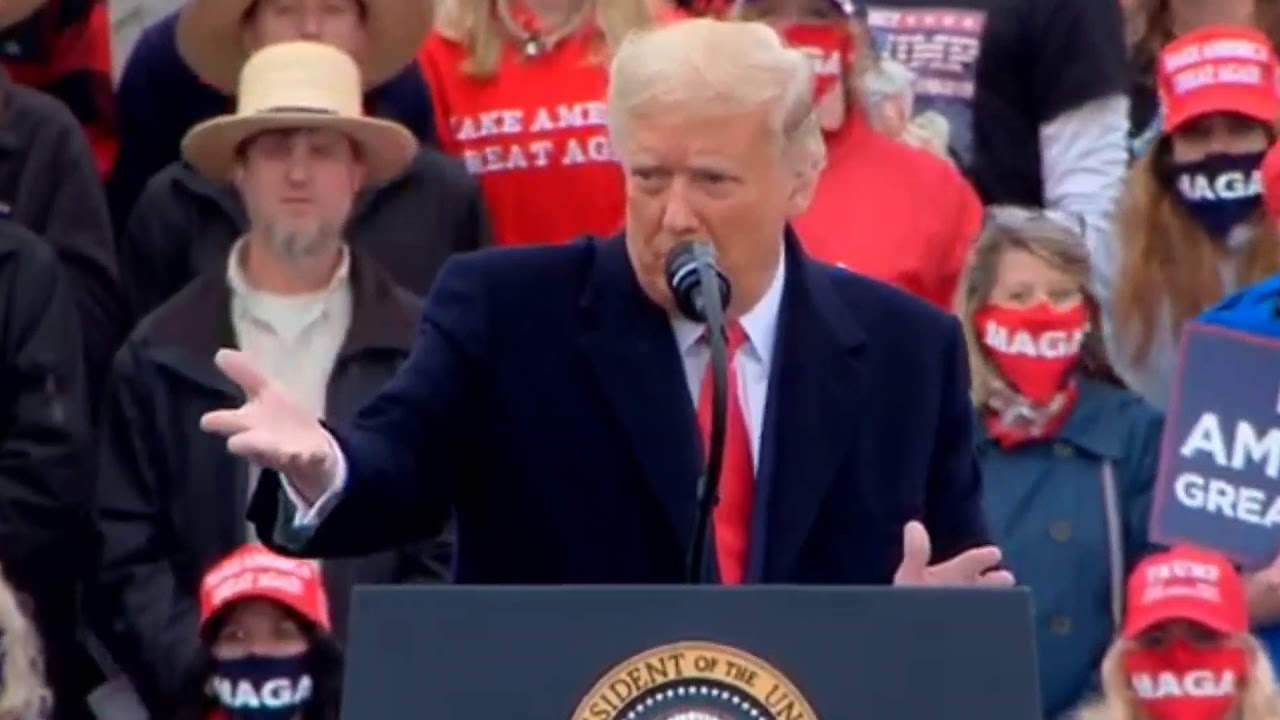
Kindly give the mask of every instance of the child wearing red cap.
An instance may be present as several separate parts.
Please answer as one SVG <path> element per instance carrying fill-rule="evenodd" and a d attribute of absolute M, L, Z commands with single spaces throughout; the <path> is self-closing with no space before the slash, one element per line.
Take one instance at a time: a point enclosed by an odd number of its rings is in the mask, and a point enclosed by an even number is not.
<path fill-rule="evenodd" d="M 1232 292 L 1280 271 L 1280 237 L 1263 214 L 1260 173 L 1262 158 L 1275 139 L 1275 125 L 1280 119 L 1280 62 L 1264 34 L 1246 27 L 1208 27 L 1181 36 L 1166 46 L 1159 57 L 1158 84 L 1165 112 L 1161 140 L 1131 170 L 1120 212 L 1116 245 L 1094 248 L 1096 279 L 1103 301 L 1110 306 L 1109 355 L 1125 382 L 1159 408 L 1166 405 L 1176 372 L 1180 327 Z"/>
<path fill-rule="evenodd" d="M 177 716 L 181 720 L 335 720 L 338 716 L 342 661 L 341 653 L 330 636 L 331 628 L 328 604 L 318 564 L 304 560 L 282 557 L 258 545 L 247 545 L 229 555 L 206 573 L 200 587 L 200 640 L 207 653 L 202 671 L 193 678 L 189 699 Z"/>
<path fill-rule="evenodd" d="M 1280 703 L 1271 663 L 1250 633 L 1245 581 L 1227 559 L 1216 553 L 1192 547 L 1179 547 L 1144 559 L 1130 575 L 1127 592 L 1127 610 L 1121 635 L 1113 644 L 1102 664 L 1104 699 L 1081 714 L 1084 720 L 1272 720 L 1280 716 Z"/>

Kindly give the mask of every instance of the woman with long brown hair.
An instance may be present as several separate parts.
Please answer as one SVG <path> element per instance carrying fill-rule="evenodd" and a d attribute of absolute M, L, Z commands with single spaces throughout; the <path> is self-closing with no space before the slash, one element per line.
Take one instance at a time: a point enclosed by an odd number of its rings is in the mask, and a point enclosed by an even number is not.
<path fill-rule="evenodd" d="M 462 159 L 471 173 L 479 178 L 499 245 L 560 243 L 585 235 L 609 236 L 622 228 L 624 196 L 623 177 L 608 139 L 604 109 L 609 57 L 627 33 L 654 24 L 656 15 L 646 0 L 442 0 L 436 14 L 436 25 L 418 55 L 432 93 L 443 150 Z"/>
<path fill-rule="evenodd" d="M 1156 61 L 1162 48 L 1179 36 L 1205 26 L 1228 25 L 1256 27 L 1266 34 L 1274 47 L 1280 47 L 1280 0 L 1121 0 L 1126 19 L 1126 41 L 1129 47 L 1130 65 L 1133 78 L 1130 92 L 1131 154 L 1136 158 L 1144 154 L 1161 135 L 1161 117 L 1156 86 Z"/>
<path fill-rule="evenodd" d="M 1264 34 L 1245 27 L 1214 27 L 1184 35 L 1167 46 L 1160 56 L 1160 84 L 1165 103 L 1162 137 L 1155 148 L 1136 163 L 1128 177 L 1117 230 L 1116 257 L 1108 257 L 1105 251 L 1095 257 L 1099 290 L 1110 299 L 1109 349 L 1111 360 L 1128 385 L 1159 407 L 1165 406 L 1176 369 L 1177 344 L 1183 324 L 1237 288 L 1258 281 L 1280 270 L 1280 244 L 1275 229 L 1263 219 L 1259 167 L 1264 154 L 1275 138 L 1274 124 L 1280 119 L 1280 94 L 1275 81 L 1280 65 Z"/>

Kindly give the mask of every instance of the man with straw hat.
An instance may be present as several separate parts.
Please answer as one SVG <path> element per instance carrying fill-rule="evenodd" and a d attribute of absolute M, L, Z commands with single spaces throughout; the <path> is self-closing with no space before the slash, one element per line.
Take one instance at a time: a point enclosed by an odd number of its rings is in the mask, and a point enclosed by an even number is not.
<path fill-rule="evenodd" d="M 309 40 L 333 44 L 352 54 L 360 64 L 366 92 L 366 107 L 372 115 L 401 122 L 425 145 L 436 144 L 432 102 L 414 56 L 431 23 L 430 0 L 188 0 L 183 7 L 144 30 L 125 65 L 119 82 L 121 155 L 109 186 L 112 209 L 119 232 L 150 179 L 178 158 L 182 136 L 198 122 L 231 111 L 239 68 L 251 52 L 270 43 L 291 40 Z"/>
<path fill-rule="evenodd" d="M 408 62 L 419 22 L 409 10 L 422 9 L 422 0 L 416 0 L 403 18 L 391 15 L 391 10 L 404 5 L 403 0 L 344 0 L 337 5 L 348 9 L 332 17 L 311 14 L 305 4 L 277 7 L 269 0 L 252 7 L 243 29 L 234 11 L 248 4 L 239 0 L 211 2 L 194 1 L 186 7 L 177 24 L 178 46 L 187 62 L 208 82 L 230 94 L 235 95 L 234 74 L 243 62 L 244 47 L 268 45 L 297 33 L 345 50 L 357 60 L 366 86 L 383 80 Z M 440 264 L 455 251 L 473 249 L 486 242 L 488 232 L 477 183 L 458 162 L 432 149 L 423 149 L 405 171 L 372 184 L 352 215 L 348 239 L 384 265 L 398 283 L 416 294 L 425 294 Z M 198 274 L 220 268 L 228 247 L 245 231 L 247 218 L 237 193 L 220 177 L 203 175 L 189 163 L 173 162 L 150 181 L 120 236 L 121 271 L 131 295 L 132 309 L 138 319 L 157 307 Z M 405 124 L 409 121 L 390 112 L 379 116 Z M 377 116 L 378 106 L 366 97 L 364 106 Z"/>
<path fill-rule="evenodd" d="M 418 143 L 400 124 L 363 115 L 358 67 L 348 55 L 329 45 L 306 42 L 273 44 L 253 56 L 242 71 L 237 112 L 201 123 L 183 141 L 183 155 L 194 168 L 213 179 L 230 179 L 242 199 L 249 222 L 218 271 L 201 275 L 147 318 L 122 348 L 105 396 L 98 501 L 103 551 L 98 586 L 101 606 L 118 620 L 105 642 L 156 717 L 167 717 L 197 654 L 198 579 L 216 560 L 254 537 L 242 518 L 257 470 L 228 453 L 223 442 L 198 431 L 199 416 L 238 397 L 212 363 L 213 349 L 231 342 L 255 358 L 299 402 L 323 418 L 346 419 L 386 381 L 407 356 L 419 315 L 419 300 L 396 286 L 379 264 L 345 242 L 343 232 L 360 188 L 399 177 L 415 158 Z M 444 575 L 443 545 L 435 541 L 356 559 L 325 561 L 337 637 L 341 637 L 351 585 L 358 583 L 389 583 L 437 579 Z"/>

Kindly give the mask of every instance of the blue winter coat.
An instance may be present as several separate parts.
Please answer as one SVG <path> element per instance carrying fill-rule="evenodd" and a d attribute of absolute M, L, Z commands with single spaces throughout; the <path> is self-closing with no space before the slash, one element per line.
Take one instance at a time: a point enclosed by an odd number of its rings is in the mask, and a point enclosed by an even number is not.
<path fill-rule="evenodd" d="M 991 535 L 1001 548 L 1007 564 L 1022 585 L 1030 588 L 1033 598 L 1044 718 L 1054 718 L 1077 706 L 1096 686 L 1097 669 L 1114 633 L 1112 568 L 1104 488 L 1104 468 L 1109 468 L 1115 490 L 1120 577 L 1115 579 L 1122 591 L 1129 569 L 1148 551 L 1147 530 L 1163 420 L 1161 414 L 1135 394 L 1096 381 L 1083 380 L 1079 402 L 1064 428 L 1052 439 L 1005 450 L 987 436 L 984 423 L 979 422 L 977 451 L 984 478 L 984 505 Z"/>

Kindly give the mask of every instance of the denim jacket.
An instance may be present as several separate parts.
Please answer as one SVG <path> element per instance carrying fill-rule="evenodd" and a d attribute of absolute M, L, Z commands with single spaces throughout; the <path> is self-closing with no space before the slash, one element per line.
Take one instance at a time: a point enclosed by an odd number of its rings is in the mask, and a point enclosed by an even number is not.
<path fill-rule="evenodd" d="M 1135 394 L 1092 380 L 1082 380 L 1079 402 L 1063 429 L 1055 437 L 1005 451 L 988 437 L 980 418 L 977 435 L 977 453 L 984 477 L 984 506 L 991 532 L 1019 583 L 1032 591 L 1044 718 L 1057 717 L 1077 706 L 1095 687 L 1099 664 L 1115 632 L 1113 612 L 1129 570 L 1148 550 L 1147 530 L 1163 420 L 1161 414 Z M 1110 475 L 1115 511 L 1109 523 L 1104 477 Z M 1117 529 L 1113 545 L 1109 526 Z"/>

